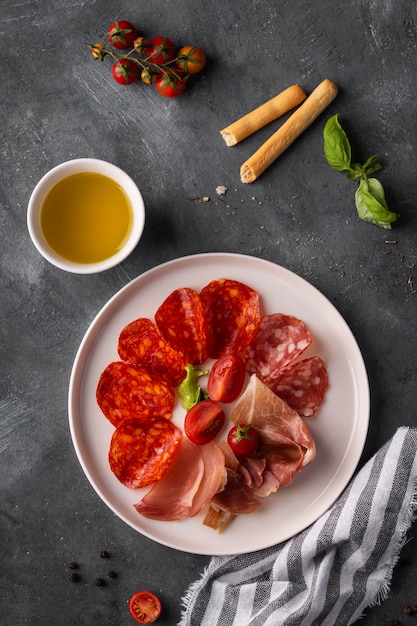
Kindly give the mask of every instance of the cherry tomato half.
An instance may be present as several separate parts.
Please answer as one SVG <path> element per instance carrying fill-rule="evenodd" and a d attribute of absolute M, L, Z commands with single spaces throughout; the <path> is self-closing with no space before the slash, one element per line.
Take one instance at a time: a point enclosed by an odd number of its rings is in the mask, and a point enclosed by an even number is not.
<path fill-rule="evenodd" d="M 139 70 L 138 65 L 134 62 L 130 60 L 126 59 L 121 59 L 113 64 L 112 69 L 112 75 L 115 81 L 123 85 L 127 85 L 131 84 L 137 80 L 139 76 Z"/>
<path fill-rule="evenodd" d="M 175 72 L 176 76 L 171 73 L 161 72 L 157 77 L 154 83 L 157 90 L 162 96 L 169 98 L 174 98 L 179 96 L 183 94 L 186 88 L 186 81 L 179 76 L 182 74 L 181 70 L 178 70 Z"/>
<path fill-rule="evenodd" d="M 157 596 L 151 592 L 147 591 L 138 591 L 130 597 L 129 606 L 129 610 L 131 615 L 135 621 L 141 624 L 150 624 L 157 620 L 161 614 L 162 610 L 161 602 Z"/>
<path fill-rule="evenodd" d="M 220 402 L 228 403 L 234 401 L 239 395 L 242 389 L 245 378 L 245 366 L 241 358 L 236 355 L 231 354 L 220 357 L 213 365 L 210 372 L 207 384 L 207 391 L 210 399 Z"/>
<path fill-rule="evenodd" d="M 120 20 L 113 23 L 108 30 L 107 35 L 108 40 L 115 48 L 122 49 L 127 49 L 132 47 L 134 41 L 137 37 L 137 31 L 135 26 L 131 23 L 125 20 Z"/>
<path fill-rule="evenodd" d="M 156 37 L 149 41 L 149 43 L 146 48 L 146 52 L 148 60 L 154 63 L 159 64 L 164 64 L 175 59 L 177 55 L 177 48 L 174 42 L 168 38 L 164 37 Z"/>
<path fill-rule="evenodd" d="M 227 438 L 228 444 L 236 456 L 246 456 L 252 453 L 256 449 L 259 439 L 258 432 L 250 424 L 246 425 L 242 425 L 236 424 L 229 432 Z"/>
<path fill-rule="evenodd" d="M 202 49 L 194 46 L 186 46 L 181 48 L 178 52 L 176 62 L 177 66 L 185 72 L 189 74 L 195 74 L 201 71 L 205 67 L 206 63 L 206 55 Z"/>
<path fill-rule="evenodd" d="M 225 421 L 225 415 L 220 405 L 212 400 L 202 400 L 193 406 L 186 414 L 184 422 L 184 430 L 187 436 L 194 444 L 203 445 L 209 442 L 219 433 L 223 426 Z"/>

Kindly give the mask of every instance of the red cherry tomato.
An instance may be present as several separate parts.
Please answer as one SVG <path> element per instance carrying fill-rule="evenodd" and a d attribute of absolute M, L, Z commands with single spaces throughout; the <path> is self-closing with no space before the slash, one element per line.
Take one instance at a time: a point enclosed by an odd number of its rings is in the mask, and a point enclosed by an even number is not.
<path fill-rule="evenodd" d="M 231 428 L 228 434 L 227 440 L 230 447 L 236 456 L 246 456 L 252 453 L 256 449 L 259 439 L 258 432 L 250 424 L 241 426 L 238 424 Z"/>
<path fill-rule="evenodd" d="M 210 399 L 220 402 L 228 403 L 234 401 L 239 395 L 242 389 L 245 378 L 245 366 L 241 358 L 236 355 L 231 354 L 220 357 L 213 365 L 210 372 L 207 385 L 207 391 Z"/>
<path fill-rule="evenodd" d="M 126 20 L 120 20 L 113 23 L 110 27 L 107 33 L 107 37 L 109 41 L 115 48 L 122 49 L 127 49 L 132 47 L 134 41 L 137 37 L 137 31 L 134 25 Z"/>
<path fill-rule="evenodd" d="M 129 610 L 131 615 L 135 621 L 141 624 L 150 624 L 157 620 L 161 614 L 162 610 L 161 602 L 157 596 L 151 592 L 147 591 L 139 591 L 132 595 L 129 602 Z"/>
<path fill-rule="evenodd" d="M 188 438 L 194 443 L 198 445 L 203 445 L 211 441 L 217 435 L 224 425 L 225 419 L 225 415 L 220 405 L 212 400 L 202 400 L 192 407 L 186 414 L 184 422 L 184 430 Z"/>
<path fill-rule="evenodd" d="M 123 85 L 127 85 L 131 84 L 137 80 L 139 76 L 139 70 L 138 65 L 134 62 L 130 60 L 126 59 L 121 59 L 114 63 L 112 67 L 112 75 L 115 81 Z"/>
<path fill-rule="evenodd" d="M 179 96 L 183 94 L 186 88 L 186 81 L 179 77 L 182 75 L 181 70 L 177 70 L 175 74 L 165 72 L 161 72 L 157 77 L 154 82 L 156 88 L 159 93 L 163 96 L 169 98 L 174 98 Z"/>
<path fill-rule="evenodd" d="M 189 74 L 195 74 L 200 72 L 205 67 L 206 63 L 206 56 L 203 50 L 195 46 L 186 46 L 179 49 L 176 61 L 177 66 L 185 72 Z"/>
<path fill-rule="evenodd" d="M 168 38 L 164 37 L 156 37 L 149 41 L 149 43 L 146 47 L 146 52 L 148 60 L 159 65 L 164 64 L 175 59 L 177 54 L 177 48 L 174 42 Z"/>

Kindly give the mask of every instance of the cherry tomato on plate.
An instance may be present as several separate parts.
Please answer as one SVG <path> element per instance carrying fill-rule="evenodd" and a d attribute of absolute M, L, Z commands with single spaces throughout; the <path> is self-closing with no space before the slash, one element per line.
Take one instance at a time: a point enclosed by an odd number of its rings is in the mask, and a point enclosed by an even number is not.
<path fill-rule="evenodd" d="M 154 82 L 156 88 L 159 93 L 163 96 L 169 98 L 174 98 L 179 96 L 183 94 L 186 88 L 186 80 L 182 79 L 182 73 L 179 69 L 174 75 L 171 73 L 161 72 L 156 78 Z"/>
<path fill-rule="evenodd" d="M 127 85 L 131 84 L 137 80 L 139 76 L 139 70 L 138 65 L 134 62 L 128 59 L 121 59 L 113 64 L 112 69 L 112 75 L 115 81 L 123 85 Z"/>
<path fill-rule="evenodd" d="M 108 40 L 115 48 L 122 49 L 127 49 L 132 47 L 134 41 L 138 35 L 136 28 L 133 24 L 128 21 L 124 20 L 120 20 L 113 23 L 108 30 L 107 35 Z"/>
<path fill-rule="evenodd" d="M 252 453 L 256 449 L 259 438 L 257 430 L 250 425 L 241 425 L 237 424 L 228 432 L 227 440 L 230 447 L 236 456 L 246 456 Z"/>
<path fill-rule="evenodd" d="M 161 614 L 162 610 L 161 602 L 157 596 L 151 592 L 147 591 L 138 591 L 130 597 L 129 606 L 129 610 L 131 615 L 135 621 L 141 624 L 150 624 L 157 620 Z"/>
<path fill-rule="evenodd" d="M 208 443 L 219 433 L 223 426 L 225 421 L 225 415 L 220 405 L 212 400 L 202 400 L 193 406 L 186 414 L 184 422 L 184 430 L 187 436 L 194 444 L 201 445 Z"/>
<path fill-rule="evenodd" d="M 181 48 L 178 52 L 176 62 L 177 66 L 185 72 L 189 74 L 196 74 L 200 72 L 205 67 L 206 63 L 206 56 L 204 52 L 201 48 L 194 46 L 186 46 Z"/>
<path fill-rule="evenodd" d="M 150 40 L 146 48 L 146 52 L 148 60 L 159 65 L 164 64 L 175 59 L 177 55 L 177 48 L 175 44 L 171 39 L 164 37 L 156 37 Z"/>
<path fill-rule="evenodd" d="M 241 358 L 237 355 L 229 354 L 221 357 L 215 362 L 211 368 L 207 384 L 207 391 L 210 399 L 220 402 L 228 403 L 234 401 L 239 395 L 242 389 L 245 378 L 245 365 Z"/>

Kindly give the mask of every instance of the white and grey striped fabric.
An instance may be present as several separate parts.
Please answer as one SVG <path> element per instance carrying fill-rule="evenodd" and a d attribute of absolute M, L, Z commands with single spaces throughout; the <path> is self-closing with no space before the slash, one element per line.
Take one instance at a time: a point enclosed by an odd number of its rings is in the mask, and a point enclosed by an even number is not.
<path fill-rule="evenodd" d="M 346 626 L 354 623 L 363 615 L 366 608 L 383 600 L 388 592 L 393 569 L 417 509 L 417 429 L 398 428 L 394 435 L 357 474 L 335 504 L 311 526 L 291 539 L 278 545 L 252 553 L 237 556 L 213 557 L 202 577 L 191 586 L 183 600 L 184 609 L 179 626 Z"/>

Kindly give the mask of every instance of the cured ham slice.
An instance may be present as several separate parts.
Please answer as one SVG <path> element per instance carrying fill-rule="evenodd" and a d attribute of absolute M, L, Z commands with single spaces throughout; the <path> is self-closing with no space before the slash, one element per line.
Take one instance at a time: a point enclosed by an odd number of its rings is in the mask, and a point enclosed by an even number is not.
<path fill-rule="evenodd" d="M 256 375 L 252 374 L 247 387 L 235 405 L 231 415 L 231 421 L 242 425 L 250 424 L 257 429 L 263 444 L 284 447 L 287 451 L 291 449 L 295 458 L 301 458 L 301 468 L 311 462 L 315 456 L 315 446 L 314 441 L 307 427 L 296 411 L 269 389 Z"/>
<path fill-rule="evenodd" d="M 262 317 L 257 333 L 242 355 L 247 371 L 251 374 L 256 374 L 260 380 L 267 384 L 279 377 L 283 371 L 297 359 L 312 343 L 312 336 L 310 332 L 302 321 L 292 316 L 277 313 L 270 315 L 266 315 Z"/>
<path fill-rule="evenodd" d="M 226 481 L 225 458 L 220 448 L 213 442 L 198 447 L 200 451 L 204 464 L 204 473 L 197 492 L 193 500 L 191 508 L 189 512 L 189 517 L 193 517 L 199 513 L 214 496 L 218 491 L 223 489 Z"/>
<path fill-rule="evenodd" d="M 146 495 L 133 507 L 143 516 L 152 519 L 162 521 L 172 521 L 185 519 L 189 515 L 193 502 L 194 497 L 199 489 L 204 473 L 204 462 L 199 447 L 189 441 L 186 437 L 182 437 L 178 450 L 171 464 L 162 479 L 154 484 Z"/>
<path fill-rule="evenodd" d="M 227 481 L 224 489 L 212 498 L 211 503 L 214 507 L 233 515 L 250 514 L 255 512 L 262 504 L 255 496 L 252 489 L 246 483 L 243 476 L 239 473 L 229 469 L 227 471 Z"/>
<path fill-rule="evenodd" d="M 315 415 L 324 401 L 325 395 L 329 385 L 328 380 L 328 376 L 325 364 L 320 357 L 315 356 L 310 358 L 299 361 L 286 369 L 277 380 L 269 384 L 270 388 L 302 417 L 311 417 Z"/>

